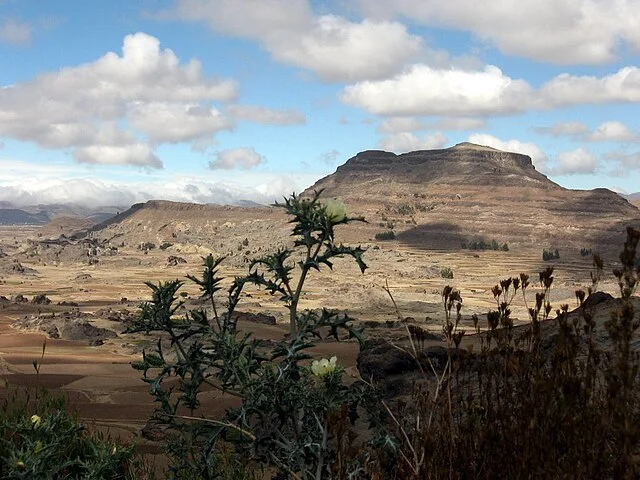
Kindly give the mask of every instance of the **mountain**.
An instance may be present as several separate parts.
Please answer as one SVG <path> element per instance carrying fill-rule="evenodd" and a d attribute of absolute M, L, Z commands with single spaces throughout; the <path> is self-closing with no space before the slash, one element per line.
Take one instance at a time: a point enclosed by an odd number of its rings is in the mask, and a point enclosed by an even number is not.
<path fill-rule="evenodd" d="M 48 223 L 50 219 L 46 212 L 31 213 L 21 209 L 13 208 L 0 208 L 0 225 L 44 225 Z"/>
<path fill-rule="evenodd" d="M 579 252 L 580 248 L 590 248 L 595 251 L 616 253 L 625 237 L 625 225 L 640 226 L 640 210 L 614 192 L 604 189 L 585 191 L 567 189 L 553 182 L 536 170 L 529 156 L 466 143 L 446 149 L 417 151 L 399 155 L 382 151 L 364 151 L 351 158 L 334 173 L 320 180 L 302 194 L 307 196 L 320 189 L 324 198 L 339 198 L 346 204 L 350 215 L 363 215 L 368 222 L 341 227 L 340 240 L 352 243 L 366 243 L 374 240 L 376 234 L 393 230 L 396 241 L 416 248 L 457 250 L 476 241 L 507 243 L 510 248 L 540 252 L 544 249 Z M 280 208 L 207 205 L 158 201 L 150 201 L 133 207 L 85 231 L 88 236 L 118 245 L 137 246 L 141 244 L 172 245 L 174 250 L 193 253 L 212 252 L 233 257 L 252 256 L 269 246 L 278 248 L 290 240 L 290 226 Z"/>
<path fill-rule="evenodd" d="M 398 241 L 424 248 L 459 248 L 461 244 L 479 240 L 492 241 L 530 248 L 592 248 L 596 250 L 608 250 L 613 244 L 618 248 L 624 237 L 626 224 L 640 225 L 640 210 L 611 190 L 599 189 L 587 191 L 567 189 L 553 182 L 535 169 L 530 157 L 469 143 L 463 143 L 447 149 L 415 151 L 399 155 L 382 151 L 364 151 L 351 158 L 334 173 L 322 179 L 305 191 L 303 195 L 322 190 L 322 196 L 342 199 L 356 213 L 362 214 L 380 230 L 393 226 Z"/>
<path fill-rule="evenodd" d="M 19 206 L 3 200 L 0 204 L 0 225 L 45 225 L 55 218 L 60 216 L 67 217 L 74 217 L 88 220 L 93 224 L 101 222 L 113 216 L 118 212 L 126 209 L 126 207 L 109 206 L 105 206 L 94 208 L 90 208 L 75 204 L 55 204 L 39 205 Z"/>
<path fill-rule="evenodd" d="M 627 194 L 622 196 L 635 206 L 640 208 L 640 192 L 636 192 L 638 193 Z"/>

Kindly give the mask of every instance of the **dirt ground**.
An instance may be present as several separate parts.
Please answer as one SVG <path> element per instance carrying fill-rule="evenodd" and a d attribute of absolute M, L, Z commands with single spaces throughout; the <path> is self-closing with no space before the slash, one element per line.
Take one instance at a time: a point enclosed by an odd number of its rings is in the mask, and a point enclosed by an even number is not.
<path fill-rule="evenodd" d="M 147 385 L 140 380 L 140 372 L 133 370 L 130 363 L 139 359 L 142 346 L 152 342 L 152 338 L 119 334 L 98 346 L 60 339 L 47 339 L 40 375 L 36 376 L 32 362 L 41 358 L 45 334 L 12 329 L 11 324 L 20 318 L 45 312 L 59 313 L 73 308 L 90 313 L 105 309 L 136 311 L 140 303 L 149 298 L 149 288 L 143 283 L 179 278 L 198 273 L 202 252 L 180 253 L 186 262 L 169 267 L 166 252 L 158 249 L 145 253 L 133 248 L 121 248 L 117 256 L 101 258 L 100 264 L 89 265 L 84 261 L 62 261 L 48 263 L 36 257 L 26 258 L 23 253 L 28 247 L 27 239 L 37 237 L 39 230 L 34 227 L 0 227 L 0 295 L 9 299 L 0 303 L 0 375 L 7 385 L 4 394 L 15 388 L 39 386 L 65 394 L 81 419 L 124 439 L 135 439 L 145 452 L 158 453 L 158 446 L 143 439 L 139 434 L 154 407 Z M 537 272 L 549 265 L 556 267 L 552 303 L 558 307 L 563 303 L 575 305 L 574 290 L 588 286 L 592 260 L 573 251 L 552 262 L 543 262 L 538 251 L 429 251 L 391 241 L 371 243 L 364 257 L 369 267 L 363 275 L 349 260 L 336 261 L 334 270 L 311 274 L 300 308 L 328 307 L 345 311 L 358 320 L 383 324 L 397 319 L 399 315 L 384 288 L 388 284 L 402 318 L 411 317 L 413 322 L 438 333 L 443 319 L 440 292 L 447 283 L 459 289 L 463 298 L 463 322 L 469 326 L 472 313 L 482 316 L 495 305 L 490 289 L 501 279 L 524 272 L 531 275 L 529 302 L 535 298 Z M 286 310 L 264 291 L 248 289 L 239 306 L 239 310 L 272 314 L 279 322 L 275 325 L 244 323 L 240 326 L 260 338 L 279 339 L 287 332 Z M 357 344 L 328 342 L 313 348 L 317 356 L 336 356 L 350 375 L 356 377 Z M 203 412 L 213 417 L 221 415 L 236 399 L 211 392 L 204 400 Z M 608 258 L 600 289 L 615 294 L 617 287 L 611 272 L 616 263 Z M 48 305 L 10 302 L 18 293 L 29 299 L 43 293 L 53 302 Z M 524 322 L 527 318 L 523 299 L 515 299 L 513 316 Z M 223 274 L 228 278 L 247 272 L 245 267 L 223 267 Z M 188 282 L 183 289 L 192 297 L 198 297 L 198 288 Z M 453 271 L 453 279 L 443 279 L 439 272 L 446 267 Z M 114 327 L 109 321 L 97 319 L 96 326 Z M 26 271 L 17 271 L 13 266 L 17 258 Z"/>

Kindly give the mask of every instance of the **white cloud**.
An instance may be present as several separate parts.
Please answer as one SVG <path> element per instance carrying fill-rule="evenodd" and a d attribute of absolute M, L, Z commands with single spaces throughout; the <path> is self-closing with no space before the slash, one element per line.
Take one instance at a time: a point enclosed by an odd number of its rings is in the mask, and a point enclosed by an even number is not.
<path fill-rule="evenodd" d="M 472 71 L 457 69 L 438 70 L 425 65 L 414 65 L 408 70 L 388 80 L 360 82 L 346 87 L 341 95 L 341 100 L 347 104 L 363 108 L 371 113 L 383 115 L 439 115 L 450 116 L 461 115 L 508 114 L 523 111 L 530 102 L 532 88 L 524 81 L 511 79 L 495 66 L 486 66 L 482 71 Z"/>
<path fill-rule="evenodd" d="M 468 141 L 480 145 L 492 147 L 500 150 L 528 155 L 537 169 L 543 173 L 547 171 L 546 163 L 548 159 L 543 150 L 532 142 L 524 142 L 514 139 L 504 141 L 492 135 L 475 133 L 469 136 Z"/>
<path fill-rule="evenodd" d="M 222 130 L 228 130 L 232 128 L 232 122 L 213 107 L 199 104 L 185 104 L 175 103 L 171 104 L 155 102 L 137 105 L 132 107 L 128 115 L 131 125 L 138 130 L 145 133 L 152 143 L 173 143 L 199 140 L 204 141 L 211 140 L 214 134 Z"/>
<path fill-rule="evenodd" d="M 593 141 L 640 141 L 640 134 L 632 132 L 623 123 L 616 121 L 609 121 L 601 124 L 592 132 L 587 137 L 588 140 Z"/>
<path fill-rule="evenodd" d="M 245 169 L 243 170 L 254 168 L 265 160 L 263 156 L 257 153 L 253 147 L 242 147 L 240 148 L 229 149 L 216 152 L 215 159 L 209 162 L 209 167 L 212 169 L 222 169 L 226 170 L 237 169 Z"/>
<path fill-rule="evenodd" d="M 306 123 L 306 119 L 304 114 L 298 110 L 290 109 L 281 110 L 277 109 L 272 109 L 264 107 L 247 105 L 230 105 L 226 110 L 232 117 L 238 120 L 243 120 L 268 125 L 302 125 Z"/>
<path fill-rule="evenodd" d="M 213 181 L 190 177 L 164 177 L 142 183 L 109 183 L 94 178 L 78 177 L 40 177 L 36 183 L 26 175 L 19 180 L 0 182 L 0 201 L 8 201 L 19 206 L 59 203 L 68 204 L 79 204 L 92 208 L 110 205 L 128 207 L 132 204 L 154 199 L 199 203 L 234 204 L 247 200 L 263 204 L 270 204 L 296 191 L 302 191 L 317 179 L 310 175 L 296 175 L 270 174 L 262 172 L 259 177 L 240 182 L 229 179 Z"/>
<path fill-rule="evenodd" d="M 567 74 L 561 74 L 542 86 L 539 93 L 543 106 L 564 106 L 580 104 L 595 104 L 619 102 L 640 102 L 640 68 L 633 66 L 628 66 L 620 69 L 616 72 L 603 77 L 585 76 L 578 76 Z"/>
<path fill-rule="evenodd" d="M 75 148 L 74 156 L 79 163 L 116 165 L 130 165 L 151 168 L 162 168 L 162 162 L 153 152 L 150 146 L 140 143 L 134 143 L 125 145 L 93 145 Z"/>
<path fill-rule="evenodd" d="M 174 10 L 162 12 L 162 17 L 206 22 L 214 32 L 257 40 L 276 61 L 315 72 L 321 79 L 328 81 L 355 81 L 363 79 L 383 78 L 400 70 L 408 61 L 426 53 L 422 40 L 418 37 L 409 33 L 404 25 L 394 21 L 369 21 L 354 22 L 335 15 L 315 15 L 307 0 L 178 0 Z"/>
<path fill-rule="evenodd" d="M 591 174 L 595 172 L 598 167 L 598 161 L 595 156 L 582 147 L 577 149 L 560 153 L 557 157 L 555 166 L 552 169 L 552 173 L 558 175 Z"/>
<path fill-rule="evenodd" d="M 362 108 L 373 114 L 392 116 L 442 115 L 447 117 L 478 115 L 506 115 L 532 110 L 546 110 L 559 107 L 584 104 L 623 103 L 640 103 L 640 67 L 625 67 L 604 77 L 576 76 L 561 74 L 542 85 L 539 90 L 534 89 L 524 80 L 513 79 L 506 75 L 497 66 L 487 65 L 481 70 L 467 70 L 456 68 L 438 69 L 422 64 L 416 64 L 404 72 L 386 80 L 360 82 L 347 86 L 339 97 L 344 103 Z"/>
<path fill-rule="evenodd" d="M 478 2 L 474 0 L 461 0 L 454 2 L 443 2 L 436 0 L 394 0 L 358 0 L 363 13 L 378 19 L 401 17 L 436 28 L 449 28 L 471 32 L 481 41 L 495 45 L 503 53 L 556 64 L 600 64 L 613 61 L 620 50 L 630 47 L 636 51 L 640 50 L 640 3 L 636 0 L 617 0 L 613 2 L 601 0 L 506 0 L 498 2 Z"/>
<path fill-rule="evenodd" d="M 0 42 L 1 42 L 19 45 L 29 43 L 32 37 L 32 27 L 27 23 L 9 18 L 0 20 Z"/>
<path fill-rule="evenodd" d="M 392 134 L 382 138 L 379 142 L 380 148 L 396 153 L 401 153 L 418 150 L 425 150 L 441 148 L 448 142 L 448 138 L 443 133 L 439 132 L 419 137 L 410 132 L 401 132 Z"/>
<path fill-rule="evenodd" d="M 124 37 L 122 55 L 110 52 L 92 62 L 40 75 L 29 81 L 0 88 L 0 136 L 31 142 L 46 148 L 70 149 L 77 161 L 105 164 L 129 164 L 154 168 L 162 167 L 162 162 L 151 151 L 151 145 L 141 145 L 139 135 L 145 135 L 154 143 L 196 140 L 212 137 L 217 131 L 229 127 L 229 122 L 210 106 L 212 102 L 233 100 L 236 95 L 236 84 L 231 80 L 208 79 L 203 76 L 200 63 L 194 59 L 183 64 L 170 49 L 160 49 L 159 39 L 143 33 L 137 33 Z"/>

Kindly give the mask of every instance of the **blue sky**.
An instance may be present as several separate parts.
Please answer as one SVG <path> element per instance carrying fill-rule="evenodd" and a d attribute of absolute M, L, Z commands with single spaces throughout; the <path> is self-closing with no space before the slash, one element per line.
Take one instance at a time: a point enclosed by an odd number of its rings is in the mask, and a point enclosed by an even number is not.
<path fill-rule="evenodd" d="M 500 2 L 413 0 L 189 0 L 88 2 L 79 0 L 0 0 L 0 199 L 21 205 L 72 201 L 90 205 L 125 205 L 153 198 L 201 202 L 231 203 L 245 199 L 266 203 L 311 184 L 360 151 L 379 148 L 399 153 L 420 149 L 442 148 L 469 141 L 530 155 L 538 169 L 563 186 L 574 188 L 605 187 L 624 192 L 640 192 L 640 66 L 640 0 L 507 0 Z"/>

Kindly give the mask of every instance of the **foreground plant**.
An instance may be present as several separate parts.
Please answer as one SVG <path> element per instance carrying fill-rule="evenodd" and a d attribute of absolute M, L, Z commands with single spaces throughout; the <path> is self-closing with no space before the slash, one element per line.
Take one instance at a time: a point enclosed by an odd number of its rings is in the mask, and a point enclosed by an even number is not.
<path fill-rule="evenodd" d="M 46 349 L 46 340 L 44 340 L 40 359 L 32 361 L 36 376 L 35 391 L 5 388 L 6 397 L 0 405 L 0 479 L 50 480 L 116 480 L 153 478 L 146 466 L 134 457 L 134 446 L 115 442 L 99 433 L 90 433 L 87 427 L 66 411 L 64 398 L 51 396 L 46 390 L 40 388 L 40 373 Z"/>
<path fill-rule="evenodd" d="M 444 334 L 449 346 L 445 368 L 438 369 L 428 356 L 419 353 L 415 358 L 424 364 L 423 371 L 434 373 L 417 383 L 410 407 L 400 402 L 390 409 L 393 421 L 388 423 L 390 441 L 377 450 L 382 478 L 420 479 L 425 478 L 606 478 L 635 479 L 640 475 L 640 354 L 636 343 L 640 323 L 634 310 L 634 297 L 640 278 L 637 249 L 640 238 L 640 231 L 629 228 L 624 250 L 620 256 L 621 267 L 613 272 L 619 283 L 620 295 L 608 321 L 597 323 L 589 296 L 594 293 L 602 273 L 603 261 L 595 255 L 590 289 L 576 291 L 577 310 L 570 314 L 568 304 L 553 311 L 549 298 L 553 282 L 553 267 L 540 272 L 535 302 L 528 303 L 527 292 L 535 288 L 527 275 L 505 279 L 492 289 L 497 308 L 487 313 L 485 326 L 475 317 L 477 334 L 474 346 L 481 348 L 475 353 L 463 349 L 464 345 L 456 334 L 459 323 L 450 313 L 453 303 L 459 319 L 461 300 L 456 291 L 447 286 L 443 292 L 445 311 Z M 510 304 L 521 294 L 532 320 L 527 326 L 515 327 L 511 318 Z"/>
<path fill-rule="evenodd" d="M 306 351 L 317 340 L 329 335 L 337 340 L 354 338 L 361 342 L 361 331 L 353 326 L 348 316 L 325 310 L 299 312 L 299 303 L 308 274 L 325 266 L 332 268 L 334 257 L 351 256 L 363 272 L 367 268 L 362 259 L 363 249 L 335 243 L 335 226 L 358 220 L 347 217 L 344 205 L 337 203 L 321 203 L 317 193 L 308 200 L 294 195 L 278 205 L 292 217 L 294 248 L 280 250 L 251 262 L 247 275 L 235 278 L 228 290 L 226 306 L 221 311 L 215 297 L 222 288 L 218 268 L 223 259 L 205 258 L 201 278 L 190 276 L 210 303 L 211 309 L 202 308 L 179 313 L 183 304 L 178 299 L 178 292 L 184 283 L 178 280 L 147 285 L 152 289 L 152 300 L 142 306 L 140 318 L 130 327 L 129 332 L 160 332 L 165 335 L 159 339 L 153 352 L 144 352 L 142 361 L 133 366 L 144 372 L 144 377 L 159 405 L 155 420 L 170 427 L 172 433 L 169 448 L 174 460 L 171 472 L 174 478 L 250 478 L 247 459 L 253 469 L 272 468 L 279 472 L 282 478 L 317 479 L 334 478 L 337 468 L 342 476 L 359 468 L 354 458 L 335 464 L 345 433 L 336 431 L 336 417 L 354 423 L 358 406 L 367 398 L 366 388 L 358 383 L 347 387 L 343 382 L 343 371 L 336 357 L 306 367 L 311 357 Z M 290 334 L 287 339 L 269 344 L 238 329 L 236 308 L 246 285 L 262 287 L 279 297 L 289 311 Z M 224 418 L 207 418 L 200 408 L 200 399 L 204 391 L 212 388 L 239 398 L 239 406 L 228 411 Z M 222 465 L 222 444 L 231 444 L 244 459 Z M 175 377 L 180 381 L 169 388 L 166 383 Z M 301 260 L 295 261 L 296 249 Z"/>

